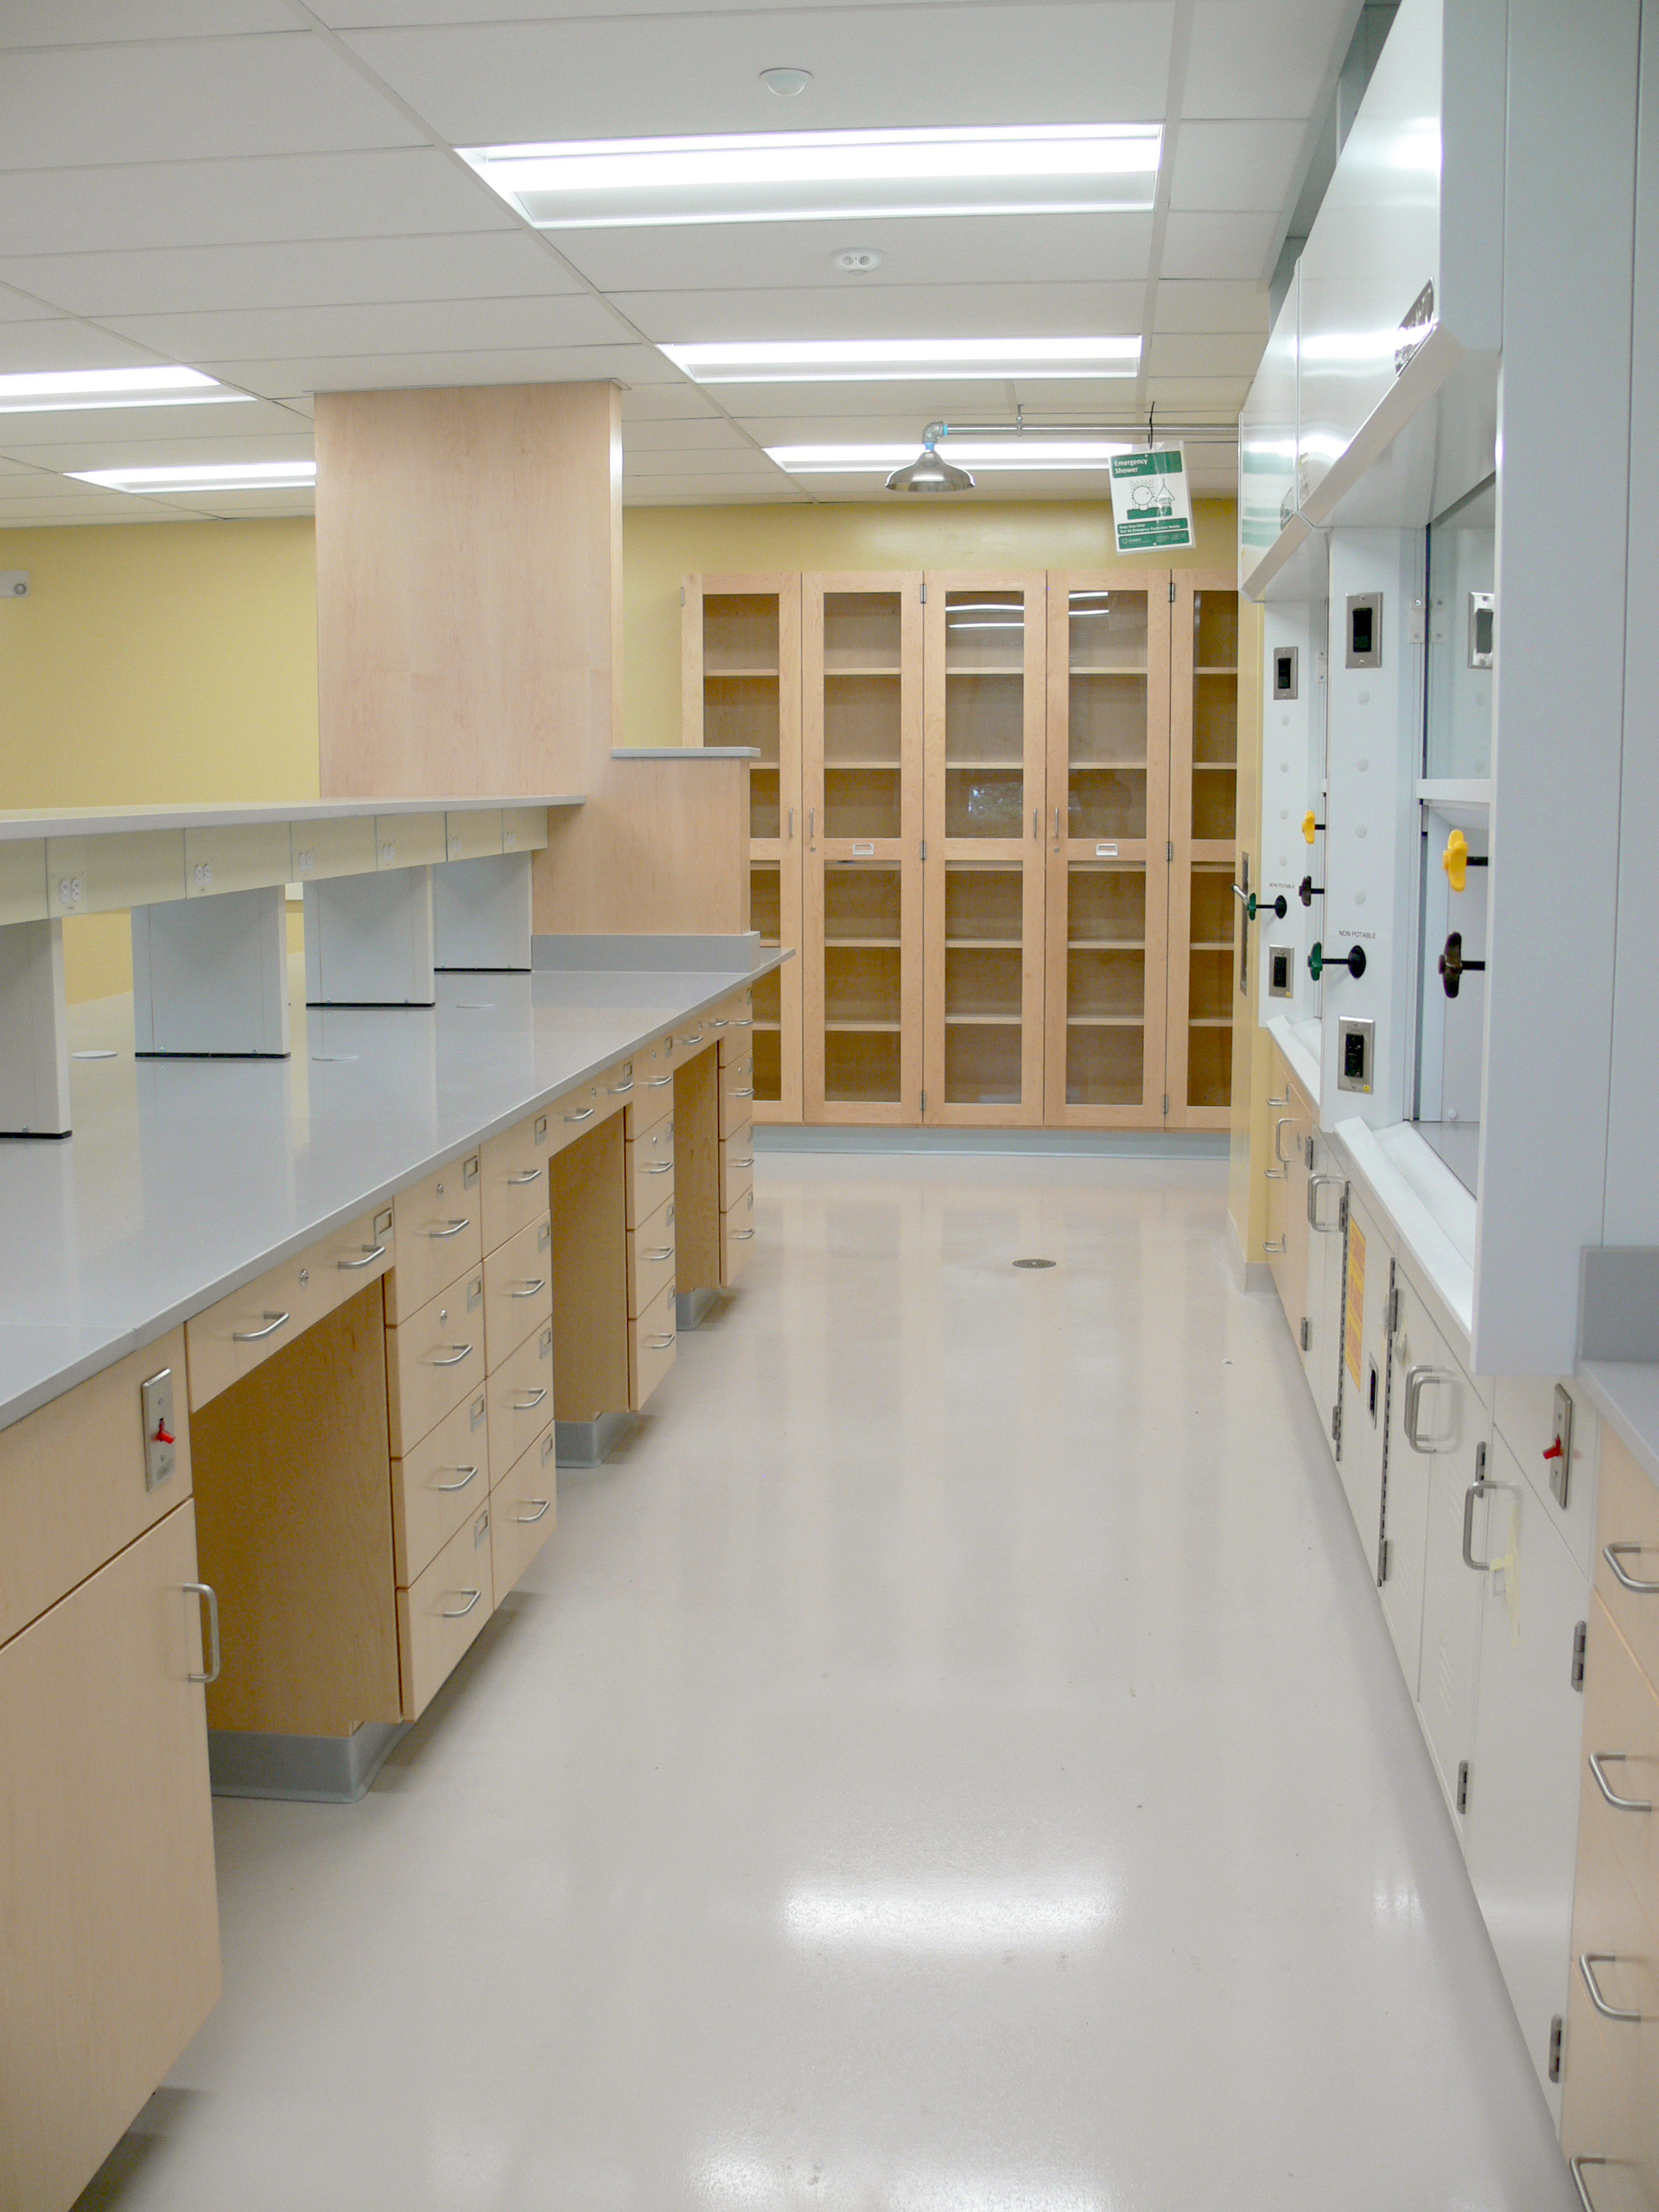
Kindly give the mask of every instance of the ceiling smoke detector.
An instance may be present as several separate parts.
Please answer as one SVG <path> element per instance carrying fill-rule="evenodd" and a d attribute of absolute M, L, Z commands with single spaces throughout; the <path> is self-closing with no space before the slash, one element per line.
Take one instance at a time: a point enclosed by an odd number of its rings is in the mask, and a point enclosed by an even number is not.
<path fill-rule="evenodd" d="M 760 79 L 773 94 L 781 98 L 792 98 L 799 95 L 812 79 L 812 72 L 797 67 L 772 67 L 760 72 Z"/>
<path fill-rule="evenodd" d="M 833 257 L 835 265 L 841 270 L 855 273 L 869 272 L 880 265 L 884 256 L 880 251 L 868 249 L 849 249 L 837 252 Z"/>

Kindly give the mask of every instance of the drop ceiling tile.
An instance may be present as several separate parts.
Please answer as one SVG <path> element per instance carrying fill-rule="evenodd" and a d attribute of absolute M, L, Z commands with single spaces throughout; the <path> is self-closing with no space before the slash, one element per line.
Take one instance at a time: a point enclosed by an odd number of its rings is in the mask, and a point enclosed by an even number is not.
<path fill-rule="evenodd" d="M 195 440 L 180 436 L 140 443 L 134 441 L 61 435 L 56 442 L 16 449 L 36 465 L 64 474 L 127 466 L 214 465 L 233 461 L 312 461 L 315 450 L 309 425 L 286 435 L 257 435 L 230 440 Z M 0 416 L 0 441 L 6 436 L 6 420 Z"/>
<path fill-rule="evenodd" d="M 515 231 L 182 248 L 0 260 L 0 280 L 51 302 L 58 310 L 100 319 L 127 315 L 560 294 L 581 289 L 552 254 L 526 232 Z"/>
<path fill-rule="evenodd" d="M 843 5 L 793 11 L 782 29 L 766 13 L 632 16 L 597 8 L 587 19 L 350 33 L 347 42 L 454 145 L 660 133 L 1065 121 L 1160 120 L 1165 110 L 1173 8 L 1169 0 L 1087 0 L 1084 5 L 1029 0 L 1020 7 L 890 5 L 875 10 Z M 813 70 L 809 92 L 785 106 L 760 83 L 760 71 L 776 64 L 785 36 L 791 64 Z"/>
<path fill-rule="evenodd" d="M 1182 111 L 1184 118 L 1310 118 L 1330 72 L 1346 48 L 1357 12 L 1353 0 L 1196 0 Z"/>
<path fill-rule="evenodd" d="M 671 476 L 707 476 L 718 473 L 739 478 L 776 474 L 776 467 L 765 454 L 751 447 L 716 454 L 694 451 L 630 452 L 624 448 L 624 481 Z"/>
<path fill-rule="evenodd" d="M 1005 382 L 893 381 L 856 385 L 819 384 L 765 384 L 716 387 L 722 407 L 741 422 L 760 416 L 780 419 L 822 415 L 827 408 L 843 412 L 907 416 L 919 428 L 941 416 L 975 421 L 1012 416 L 1014 405 L 1014 387 Z M 1096 397 L 1093 411 L 1104 412 L 1109 407 L 1125 410 L 1134 408 L 1135 378 L 1109 380 L 1117 389 L 1110 401 Z M 1026 389 L 1027 393 L 1048 388 L 1039 379 Z M 1097 395 L 1109 387 L 1103 378 L 1090 387 Z"/>
<path fill-rule="evenodd" d="M 437 149 L 425 147 L 355 153 L 161 162 L 120 169 L 100 167 L 0 173 L 0 254 L 111 253 L 121 250 L 518 228 L 516 218 L 483 182 Z"/>
<path fill-rule="evenodd" d="M 86 323 L 65 317 L 0 323 L 0 373 L 156 365 L 155 353 Z"/>
<path fill-rule="evenodd" d="M 10 287 L 0 286 L 0 321 L 38 321 L 59 315 L 62 311 Z"/>
<path fill-rule="evenodd" d="M 1268 327 L 1268 295 L 1266 286 L 1214 280 L 1204 281 L 1173 280 L 1159 283 L 1154 328 L 1157 331 L 1247 331 L 1265 339 Z"/>
<path fill-rule="evenodd" d="M 1130 378 L 1052 380 L 1035 378 L 1016 382 L 1007 389 L 1007 396 L 1001 411 L 1011 416 L 1015 405 L 1022 406 L 1029 415 L 1091 422 L 1133 421 L 1137 415 L 1136 382 Z"/>
<path fill-rule="evenodd" d="M 1149 212 L 1095 215 L 1020 216 L 764 224 L 673 226 L 551 232 L 561 251 L 593 282 L 611 292 L 822 287 L 825 293 L 849 297 L 916 285 L 1077 281 L 1080 273 L 1102 284 L 1145 279 L 1153 227 Z M 835 267 L 835 254 L 851 247 L 878 250 L 884 260 L 874 271 L 852 276 Z"/>
<path fill-rule="evenodd" d="M 644 419 L 626 417 L 624 423 L 623 438 L 625 461 L 646 453 L 685 451 L 708 454 L 751 450 L 748 440 L 735 424 L 721 417 Z"/>
<path fill-rule="evenodd" d="M 295 31 L 294 14 L 278 0 L 8 0 L 0 17 L 0 48 L 64 46 Z"/>
<path fill-rule="evenodd" d="M 321 0 L 313 11 L 331 28 L 343 29 L 528 22 L 588 16 L 594 13 L 600 0 Z M 603 0 L 607 12 L 618 16 L 664 16 L 708 13 L 708 0 Z M 817 12 L 823 0 L 722 0 L 722 12 L 760 14 L 789 18 L 797 12 Z M 912 0 L 912 5 L 956 5 L 956 0 Z"/>
<path fill-rule="evenodd" d="M 677 373 L 654 348 L 636 345 L 599 346 L 285 358 L 232 363 L 206 360 L 195 365 L 275 399 L 322 391 L 440 387 L 529 382 L 612 381 L 625 384 L 677 378 Z"/>
<path fill-rule="evenodd" d="M 915 412 L 879 415 L 866 419 L 833 413 L 803 417 L 779 416 L 747 418 L 742 428 L 762 447 L 788 444 L 867 444 L 874 442 L 902 444 L 919 449 L 923 422 Z M 1008 419 L 999 411 L 998 419 Z"/>
<path fill-rule="evenodd" d="M 1302 123 L 1198 121 L 1181 123 L 1174 155 L 1170 206 L 1178 210 L 1253 211 L 1279 212 L 1287 202 L 1305 144 L 1306 127 Z"/>
<path fill-rule="evenodd" d="M 213 448 L 262 436 L 289 436 L 308 441 L 313 428 L 308 417 L 274 403 L 260 401 L 231 407 L 133 409 L 39 412 L 0 412 L 0 450 L 33 454 L 65 444 L 98 444 L 130 452 L 176 442 L 210 452 Z"/>
<path fill-rule="evenodd" d="M 10 170 L 398 146 L 416 142 L 416 133 L 404 116 L 317 37 L 296 32 L 251 38 L 168 41 L 153 44 L 27 49 L 12 54 L 0 77 L 0 168 Z"/>
<path fill-rule="evenodd" d="M 696 477 L 646 480 L 624 487 L 624 503 L 628 505 L 754 504 L 801 504 L 810 496 L 774 470 L 768 480 L 736 479 L 729 477 Z"/>
<path fill-rule="evenodd" d="M 221 363 L 284 355 L 359 355 L 592 345 L 622 336 L 615 318 L 600 301 L 584 294 L 484 300 L 434 301 L 346 306 L 236 310 L 226 313 L 119 315 L 105 318 L 110 328 L 170 359 L 194 363 L 210 357 Z"/>
<path fill-rule="evenodd" d="M 1249 392 L 1250 379 L 1237 378 L 1167 377 L 1148 380 L 1147 398 L 1161 410 L 1178 410 L 1190 418 L 1212 422 L 1235 422 Z"/>
<path fill-rule="evenodd" d="M 311 515 L 315 510 L 312 493 L 254 492 L 168 492 L 164 503 L 183 514 L 231 518 L 268 519 L 288 516 Z"/>
<path fill-rule="evenodd" d="M 1278 232 L 1280 217 L 1273 213 L 1230 213 L 1172 212 L 1168 218 L 1160 270 L 1161 277 L 1194 279 L 1212 278 L 1248 283 L 1262 281 L 1267 273 L 1266 264 Z"/>
<path fill-rule="evenodd" d="M 647 336 L 660 343 L 860 337 L 952 338 L 959 337 L 1135 335 L 1139 330 L 1144 287 L 1074 282 L 1069 283 L 931 284 L 832 294 L 821 288 L 610 294 L 616 305 Z"/>
<path fill-rule="evenodd" d="M 651 384 L 624 391 L 620 398 L 623 423 L 697 418 L 718 418 L 721 411 L 712 397 L 683 379 L 670 383 Z M 652 350 L 652 359 L 660 363 L 664 358 Z"/>
<path fill-rule="evenodd" d="M 1260 363 L 1265 340 L 1251 334 L 1178 334 L 1154 336 L 1148 345 L 1147 370 L 1149 378 L 1195 377 L 1205 378 L 1234 377 L 1247 380 L 1253 377 Z"/>

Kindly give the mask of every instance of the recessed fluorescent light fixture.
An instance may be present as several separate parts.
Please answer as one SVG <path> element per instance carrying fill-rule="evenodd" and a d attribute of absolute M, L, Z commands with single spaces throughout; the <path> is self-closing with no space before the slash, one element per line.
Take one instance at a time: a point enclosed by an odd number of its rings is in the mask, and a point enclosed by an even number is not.
<path fill-rule="evenodd" d="M 816 381 L 981 380 L 1131 377 L 1136 373 L 1141 346 L 1140 337 L 1096 337 L 729 342 L 664 345 L 660 350 L 695 381 L 703 385 Z"/>
<path fill-rule="evenodd" d="M 133 467 L 69 473 L 75 480 L 126 493 L 155 496 L 184 493 L 310 489 L 315 483 L 315 461 L 275 461 Z"/>
<path fill-rule="evenodd" d="M 1162 143 L 1159 125 L 1081 125 L 796 132 L 523 144 L 461 149 L 464 157 L 493 188 L 540 228 L 561 228 L 1014 213 L 1108 212 L 1152 208 Z"/>
<path fill-rule="evenodd" d="M 229 390 L 200 372 L 178 365 L 119 369 L 12 373 L 0 375 L 0 413 L 220 404 L 251 403 L 253 395 Z"/>
<path fill-rule="evenodd" d="M 1133 439 L 1109 442 L 1044 439 L 1029 435 L 992 443 L 952 439 L 940 452 L 952 461 L 976 470 L 1026 472 L 1107 469 L 1111 458 L 1136 449 Z M 793 445 L 766 448 L 769 459 L 791 474 L 883 474 L 916 458 L 914 442 L 908 444 Z"/>

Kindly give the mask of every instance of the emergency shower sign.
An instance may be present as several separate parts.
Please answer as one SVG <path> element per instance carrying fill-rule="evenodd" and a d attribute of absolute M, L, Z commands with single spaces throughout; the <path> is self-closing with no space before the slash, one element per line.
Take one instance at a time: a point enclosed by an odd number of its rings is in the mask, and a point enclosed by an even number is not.
<path fill-rule="evenodd" d="M 1194 543 L 1190 488 L 1182 448 L 1174 448 L 1114 455 L 1109 461 L 1116 551 L 1121 555 L 1191 548 Z"/>

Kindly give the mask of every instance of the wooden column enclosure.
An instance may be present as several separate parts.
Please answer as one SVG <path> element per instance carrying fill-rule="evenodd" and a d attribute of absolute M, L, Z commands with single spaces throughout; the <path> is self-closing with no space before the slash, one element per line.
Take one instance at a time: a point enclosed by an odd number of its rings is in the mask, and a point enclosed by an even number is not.
<path fill-rule="evenodd" d="M 729 931 L 747 927 L 746 779 L 741 763 L 613 761 L 620 733 L 621 549 L 620 393 L 607 383 L 319 394 L 315 404 L 321 786 L 322 797 L 523 795 L 584 791 L 588 804 L 556 820 L 549 848 L 535 860 L 535 923 L 537 931 Z"/>

